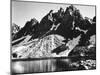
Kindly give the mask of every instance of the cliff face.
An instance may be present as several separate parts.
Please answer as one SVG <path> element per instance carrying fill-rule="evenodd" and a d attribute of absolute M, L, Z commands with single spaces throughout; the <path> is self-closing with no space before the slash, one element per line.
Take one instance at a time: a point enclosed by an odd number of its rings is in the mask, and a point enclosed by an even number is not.
<path fill-rule="evenodd" d="M 95 37 L 96 33 L 96 20 L 95 16 L 92 20 L 88 18 L 83 18 L 79 10 L 73 6 L 72 5 L 68 7 L 67 7 L 65 11 L 61 7 L 58 11 L 58 12 L 53 13 L 53 10 L 52 10 L 45 16 L 44 16 L 40 22 L 40 24 L 35 18 L 30 20 L 31 21 L 26 22 L 25 26 L 18 31 L 13 38 L 12 45 L 13 45 L 12 50 L 12 57 L 15 58 L 29 58 L 52 57 L 59 57 L 63 56 L 67 57 L 68 55 L 72 57 L 75 52 L 77 53 L 78 49 L 76 47 L 79 46 L 84 50 L 86 49 L 81 46 L 87 47 L 88 50 L 91 46 L 90 47 L 91 42 L 90 37 L 94 35 Z M 95 38 L 94 39 L 95 41 Z M 74 49 L 75 47 L 75 50 Z M 77 52 L 76 50 L 77 49 Z M 79 53 L 80 55 L 80 52 Z"/>
<path fill-rule="evenodd" d="M 20 26 L 19 26 L 14 23 L 13 23 L 11 27 L 12 31 L 12 39 L 16 33 L 19 32 L 20 28 Z"/>
<path fill-rule="evenodd" d="M 38 30 L 38 21 L 34 18 L 32 19 L 31 20 L 26 22 L 25 26 L 20 29 L 15 35 L 12 40 L 13 41 L 26 36 L 29 35 L 31 35 L 31 37 L 34 33 L 37 28 Z"/>
<path fill-rule="evenodd" d="M 17 53 L 18 56 L 16 57 L 21 58 L 38 58 L 43 57 L 41 58 L 46 57 L 55 57 L 68 56 L 69 52 L 78 44 L 80 37 L 79 35 L 78 37 L 73 39 L 74 40 L 70 40 L 66 45 L 65 42 L 62 41 L 66 40 L 62 37 L 63 36 L 57 35 L 52 34 L 52 35 L 47 36 L 42 39 L 38 40 L 40 39 L 37 39 L 33 40 L 30 44 L 29 42 L 25 44 L 25 42 L 23 45 L 20 43 L 22 45 L 14 48 L 13 49 L 13 53 Z"/>

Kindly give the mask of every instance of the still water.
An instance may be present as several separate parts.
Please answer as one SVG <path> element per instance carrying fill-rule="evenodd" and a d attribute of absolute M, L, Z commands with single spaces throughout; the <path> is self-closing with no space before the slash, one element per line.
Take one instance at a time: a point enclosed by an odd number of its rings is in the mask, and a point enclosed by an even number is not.
<path fill-rule="evenodd" d="M 20 61 L 22 60 L 18 61 L 12 61 L 12 73 L 19 73 L 17 74 L 24 73 L 33 73 L 48 72 L 53 72 L 62 71 L 66 71 L 79 70 L 80 62 L 81 60 L 85 60 L 87 58 L 82 58 L 78 57 L 76 58 L 65 58 L 61 59 L 63 58 L 59 59 L 48 59 L 34 60 L 30 60 Z M 80 71 L 81 69 L 84 70 L 85 70 L 85 68 L 81 66 L 81 67 Z"/>

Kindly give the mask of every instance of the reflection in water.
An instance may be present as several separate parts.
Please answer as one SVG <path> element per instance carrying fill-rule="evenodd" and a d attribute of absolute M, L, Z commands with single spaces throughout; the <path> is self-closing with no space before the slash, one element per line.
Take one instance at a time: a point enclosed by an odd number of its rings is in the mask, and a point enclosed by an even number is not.
<path fill-rule="evenodd" d="M 44 72 L 55 71 L 56 66 L 55 68 L 55 61 L 57 60 L 53 59 L 50 59 L 52 60 L 37 60 L 33 61 L 35 60 L 31 61 L 17 61 L 19 62 L 15 61 L 17 62 L 12 62 L 12 68 L 13 72 L 18 73 L 25 73 L 38 72 Z"/>
<path fill-rule="evenodd" d="M 86 61 L 84 57 L 84 59 L 80 59 L 79 57 L 79 59 L 73 58 L 69 59 L 69 58 L 65 59 L 44 59 L 42 60 L 43 59 L 39 60 L 23 61 L 12 61 L 12 73 L 29 73 L 44 72 L 50 72 L 61 71 L 65 71 L 80 70 L 85 70 L 85 68 L 86 70 L 85 65 L 80 65 L 82 64 L 81 61 L 84 62 Z M 95 64 L 96 63 L 92 61 L 94 64 L 93 63 L 94 67 L 91 68 L 93 69 L 97 68 L 96 67 Z M 90 61 L 93 59 L 89 60 Z M 91 65 L 89 66 L 91 67 Z M 87 66 L 87 63 L 86 64 Z"/>

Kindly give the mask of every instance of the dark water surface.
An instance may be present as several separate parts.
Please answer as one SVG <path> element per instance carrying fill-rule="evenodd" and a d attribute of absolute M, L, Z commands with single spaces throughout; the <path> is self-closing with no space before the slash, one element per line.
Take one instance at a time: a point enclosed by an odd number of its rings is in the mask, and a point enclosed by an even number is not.
<path fill-rule="evenodd" d="M 82 66 L 80 66 L 80 61 L 90 59 L 96 60 L 91 57 L 74 57 L 72 58 L 66 58 L 52 59 L 46 59 L 32 60 L 12 60 L 12 66 L 11 64 L 12 68 L 12 73 L 22 74 L 26 73 L 24 74 L 29 73 L 35 73 L 48 72 L 52 72 L 63 71 L 67 71 L 80 70 L 84 70 L 86 69 Z"/>

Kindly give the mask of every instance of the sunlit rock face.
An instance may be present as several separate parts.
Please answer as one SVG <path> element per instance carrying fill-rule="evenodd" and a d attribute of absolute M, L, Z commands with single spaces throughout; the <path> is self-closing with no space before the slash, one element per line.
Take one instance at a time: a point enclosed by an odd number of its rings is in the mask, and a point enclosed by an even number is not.
<path fill-rule="evenodd" d="M 38 58 L 41 57 L 50 57 L 54 55 L 55 57 L 55 54 L 51 54 L 51 51 L 57 47 L 63 44 L 65 42 L 61 42 L 65 39 L 61 36 L 57 35 L 50 35 L 46 37 L 45 37 L 42 39 L 33 40 L 33 42 L 28 45 L 24 46 L 20 46 L 15 48 L 13 48 L 13 53 L 17 53 L 18 55 L 22 55 L 21 58 L 29 58 L 27 57 L 31 58 L 38 57 Z M 20 58 L 19 56 L 18 58 Z"/>
<path fill-rule="evenodd" d="M 96 35 L 92 35 L 89 40 L 89 43 L 91 43 L 87 46 L 89 47 L 87 48 L 96 47 Z"/>
<path fill-rule="evenodd" d="M 20 27 L 21 26 L 19 26 L 14 23 L 13 23 L 11 27 L 12 29 L 12 40 L 13 38 L 18 31 L 19 33 Z"/>
<path fill-rule="evenodd" d="M 68 49 L 64 51 L 59 54 L 61 56 L 66 56 L 64 57 L 68 56 L 68 55 L 73 49 L 75 47 L 78 45 L 81 37 L 81 35 L 78 36 L 78 37 L 71 39 L 73 40 L 67 41 L 69 42 L 65 45 L 69 48 Z"/>
<path fill-rule="evenodd" d="M 53 34 L 55 35 L 50 35 L 45 37 L 42 39 L 33 40 L 33 42 L 29 44 L 28 43 L 27 45 L 28 41 L 25 46 L 23 44 L 18 47 L 13 48 L 13 53 L 16 53 L 17 54 L 17 58 L 40 58 L 43 57 L 41 58 L 46 57 L 55 57 L 68 56 L 69 52 L 78 44 L 79 40 L 81 37 L 81 36 L 76 37 L 78 38 L 73 38 L 71 41 L 70 39 L 68 43 L 62 42 L 66 39 L 65 38 L 59 35 Z M 66 50 L 58 49 L 59 50 L 60 50 L 59 54 L 53 53 L 52 52 L 55 48 L 59 48 L 58 47 L 63 45 L 64 43 L 66 48 L 67 47 L 69 47 L 64 49 Z"/>
<path fill-rule="evenodd" d="M 93 35 L 92 35 L 88 41 L 89 41 L 89 45 L 85 46 L 78 46 L 74 47 L 72 51 L 70 52 L 68 56 L 91 56 L 89 57 L 93 56 L 95 59 L 96 53 L 96 41 L 95 37 L 97 36 Z"/>
<path fill-rule="evenodd" d="M 20 27 L 14 23 L 12 25 L 12 33 L 15 34 L 20 30 Z"/>

